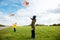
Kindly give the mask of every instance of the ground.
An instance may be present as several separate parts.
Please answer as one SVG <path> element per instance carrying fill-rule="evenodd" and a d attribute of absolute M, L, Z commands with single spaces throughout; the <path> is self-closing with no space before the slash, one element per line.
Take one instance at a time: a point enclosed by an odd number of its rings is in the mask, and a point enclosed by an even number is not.
<path fill-rule="evenodd" d="M 10 27 L 11 26 L 6 26 L 4 27 L 0 26 L 0 30 L 2 30 Z"/>
<path fill-rule="evenodd" d="M 0 40 L 31 40 L 31 27 L 29 26 L 17 26 L 16 30 L 17 28 L 17 31 L 15 32 L 13 31 L 13 27 L 5 28 L 7 29 L 0 30 Z M 35 40 L 60 40 L 60 26 L 36 26 L 36 31 L 35 29 L 36 36 Z"/>

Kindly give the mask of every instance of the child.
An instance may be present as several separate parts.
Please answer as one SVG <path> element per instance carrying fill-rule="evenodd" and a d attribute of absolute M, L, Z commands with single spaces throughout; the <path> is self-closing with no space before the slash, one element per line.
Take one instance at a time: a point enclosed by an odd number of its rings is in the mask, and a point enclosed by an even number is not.
<path fill-rule="evenodd" d="M 16 24 L 18 23 L 15 23 L 13 24 L 14 32 L 16 32 Z"/>
<path fill-rule="evenodd" d="M 32 35 L 31 36 L 33 40 L 35 37 L 35 28 L 36 16 L 32 16 L 34 17 L 30 19 L 32 20 L 31 24 L 32 30 L 31 31 Z"/>

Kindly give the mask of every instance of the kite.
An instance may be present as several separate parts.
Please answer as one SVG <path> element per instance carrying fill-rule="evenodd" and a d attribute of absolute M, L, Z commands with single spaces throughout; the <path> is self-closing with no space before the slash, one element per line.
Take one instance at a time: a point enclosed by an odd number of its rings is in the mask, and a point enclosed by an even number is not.
<path fill-rule="evenodd" d="M 15 14 L 11 14 L 8 16 L 15 16 Z"/>
<path fill-rule="evenodd" d="M 29 2 L 25 1 L 24 0 L 24 4 L 23 2 L 24 6 L 26 6 L 26 8 L 29 4 Z"/>

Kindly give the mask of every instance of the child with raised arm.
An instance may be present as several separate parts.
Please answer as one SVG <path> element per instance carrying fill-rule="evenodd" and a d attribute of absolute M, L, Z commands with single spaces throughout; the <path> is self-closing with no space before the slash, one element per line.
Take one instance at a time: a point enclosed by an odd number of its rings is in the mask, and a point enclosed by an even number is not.
<path fill-rule="evenodd" d="M 32 16 L 34 17 L 30 19 L 32 20 L 31 25 L 32 30 L 31 31 L 31 36 L 33 40 L 35 37 L 35 28 L 36 16 Z"/>

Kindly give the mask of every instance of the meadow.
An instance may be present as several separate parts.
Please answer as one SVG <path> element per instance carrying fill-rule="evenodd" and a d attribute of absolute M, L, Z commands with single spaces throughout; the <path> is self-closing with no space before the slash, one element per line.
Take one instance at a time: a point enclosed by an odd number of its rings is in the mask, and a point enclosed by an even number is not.
<path fill-rule="evenodd" d="M 18 31 L 14 32 L 13 30 L 13 27 L 12 26 L 8 28 L 3 30 L 0 30 L 0 40 L 31 40 L 31 26 L 17 26 L 16 30 Z M 60 26 L 36 26 L 35 28 L 36 30 L 35 31 L 36 35 L 35 40 L 60 40 Z"/>

